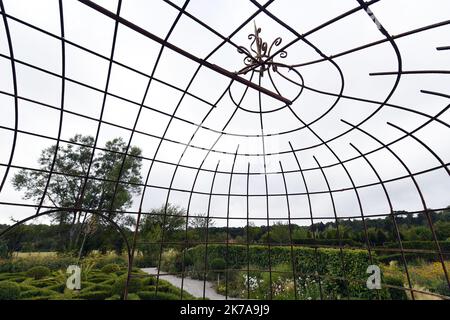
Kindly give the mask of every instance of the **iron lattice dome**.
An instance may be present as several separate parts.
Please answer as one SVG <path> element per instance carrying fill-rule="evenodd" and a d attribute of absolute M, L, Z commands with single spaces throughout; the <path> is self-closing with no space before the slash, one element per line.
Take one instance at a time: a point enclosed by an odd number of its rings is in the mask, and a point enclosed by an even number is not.
<path fill-rule="evenodd" d="M 47 16 L 39 18 L 31 12 L 42 5 L 24 1 L 0 0 L 2 23 L 0 31 L 1 157 L 0 211 L 2 216 L 13 216 L 18 223 L 4 231 L 2 235 L 19 225 L 55 212 L 79 211 L 94 214 L 112 224 L 124 236 L 129 262 L 128 282 L 132 277 L 133 257 L 140 243 L 139 226 L 151 208 L 164 204 L 163 227 L 170 214 L 166 211 L 170 203 L 186 208 L 186 237 L 176 244 L 189 248 L 187 233 L 190 218 L 202 218 L 206 221 L 206 238 L 195 244 L 205 246 L 205 268 L 209 246 L 217 244 L 208 240 L 209 221 L 228 230 L 240 226 L 265 226 L 268 236 L 265 245 L 268 257 L 266 272 L 272 281 L 272 251 L 278 244 L 271 243 L 270 230 L 278 223 L 304 226 L 333 222 L 337 228 L 336 244 L 321 245 L 314 236 L 308 244 L 291 241 L 284 245 L 293 250 L 297 247 L 352 249 L 341 241 L 340 221 L 362 221 L 365 246 L 359 249 L 367 253 L 367 265 L 373 264 L 372 254 L 382 252 L 398 255 L 407 281 L 405 287 L 395 289 L 409 292 L 412 298 L 423 292 L 411 283 L 407 256 L 411 254 L 435 255 L 449 289 L 450 283 L 445 261 L 448 255 L 437 236 L 432 215 L 448 206 L 450 183 L 449 158 L 448 49 L 446 42 L 450 20 L 441 18 L 438 6 L 416 1 L 415 7 L 426 7 L 422 24 L 407 16 L 402 17 L 411 28 L 404 29 L 391 13 L 395 5 L 382 1 L 350 1 L 317 5 L 269 0 L 265 2 L 253 0 L 231 7 L 226 2 L 180 1 L 161 0 L 150 3 L 127 1 L 53 1 L 43 5 Z M 121 155 L 118 178 L 107 182 L 114 184 L 111 208 L 120 187 L 131 184 L 122 176 L 134 144 L 144 149 L 141 156 L 143 182 L 133 184 L 140 189 L 129 210 L 114 212 L 135 217 L 134 236 L 130 239 L 110 215 L 111 210 L 98 210 L 83 206 L 87 184 L 99 178 L 92 175 L 93 157 L 101 151 Z M 74 177 L 81 180 L 77 201 L 68 207 L 58 207 L 46 200 L 47 189 L 55 176 L 74 176 L 54 169 L 61 146 L 78 145 L 68 138 L 79 131 L 93 135 L 90 163 L 83 175 Z M 403 246 L 398 221 L 403 215 L 422 216 L 431 235 L 433 249 Z M 24 201 L 10 183 L 13 173 L 22 169 L 47 173 L 47 179 L 39 202 Z M 389 218 L 398 246 L 394 248 L 375 247 L 369 238 L 366 220 Z M 56 144 L 48 169 L 38 169 L 35 162 L 39 149 Z M 107 140 L 118 136 L 126 142 L 125 150 L 108 150 L 102 147 Z M 163 228 L 159 241 L 159 267 L 156 275 L 159 282 L 162 252 L 171 244 Z M 250 245 L 248 238 L 238 244 L 231 242 L 226 232 L 225 261 L 233 245 Z M 360 279 L 347 279 L 345 273 L 340 281 L 366 283 Z M 294 278 L 296 265 L 303 261 L 292 258 Z M 313 277 L 334 277 L 320 274 L 316 268 Z M 251 272 L 249 263 L 242 271 Z M 184 268 L 179 276 L 186 277 Z M 441 294 L 427 293 L 443 298 Z"/>

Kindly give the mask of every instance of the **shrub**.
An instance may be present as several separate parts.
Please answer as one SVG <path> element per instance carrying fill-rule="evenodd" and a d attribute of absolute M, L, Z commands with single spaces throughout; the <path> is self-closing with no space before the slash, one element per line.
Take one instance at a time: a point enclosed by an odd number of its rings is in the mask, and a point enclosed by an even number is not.
<path fill-rule="evenodd" d="M 439 284 L 435 286 L 434 291 L 439 294 L 449 297 L 450 297 L 450 289 L 447 282 L 444 279 L 443 281 L 439 283 Z"/>
<path fill-rule="evenodd" d="M 37 266 L 44 266 L 48 268 L 53 271 L 57 270 L 64 269 L 64 270 L 70 265 L 76 264 L 77 260 L 76 258 L 69 256 L 48 256 L 44 257 L 38 256 L 32 257 L 20 258 L 16 258 L 3 261 L 0 261 L 0 273 L 7 272 L 25 272 L 30 269 Z"/>
<path fill-rule="evenodd" d="M 100 269 L 101 269 L 105 266 L 111 264 L 115 264 L 124 267 L 128 265 L 128 261 L 123 256 L 111 255 L 105 256 L 103 255 L 97 256 L 93 256 L 88 258 L 87 260 L 93 260 L 95 263 L 95 268 Z"/>
<path fill-rule="evenodd" d="M 121 267 L 117 264 L 113 263 L 111 263 L 102 267 L 101 270 L 104 273 L 111 274 L 109 273 L 114 273 L 118 271 L 120 271 Z"/>
<path fill-rule="evenodd" d="M 120 297 L 123 297 L 127 279 L 127 275 L 123 276 L 122 276 L 117 279 L 116 280 L 112 286 L 112 287 L 111 291 L 113 295 L 116 294 L 120 295 Z M 130 280 L 128 287 L 128 293 L 135 293 L 139 291 L 142 287 L 142 283 L 141 279 L 131 277 Z"/>
<path fill-rule="evenodd" d="M 38 298 L 43 298 L 45 299 L 49 297 L 57 294 L 57 292 L 48 289 L 34 288 L 35 289 L 28 290 L 20 293 L 20 299 L 31 299 L 35 300 Z"/>
<path fill-rule="evenodd" d="M 147 254 L 143 256 L 137 256 L 134 260 L 134 265 L 140 268 L 151 267 L 156 266 L 157 264 L 157 259 L 155 259 L 154 255 L 149 255 Z"/>
<path fill-rule="evenodd" d="M 0 283 L 0 300 L 15 300 L 19 298 L 20 294 L 20 287 L 17 283 L 8 281 L 3 281 L 1 282 Z"/>
<path fill-rule="evenodd" d="M 161 257 L 161 270 L 163 270 L 169 272 L 176 272 L 181 271 L 182 266 L 181 262 L 182 258 L 180 252 L 174 249 L 169 249 L 165 251 L 164 251 Z"/>
<path fill-rule="evenodd" d="M 158 294 L 154 293 L 156 292 L 146 291 L 140 291 L 142 292 L 138 292 L 137 294 L 141 300 L 179 300 L 180 298 L 180 296 L 172 293 L 158 292 Z"/>
<path fill-rule="evenodd" d="M 38 280 L 50 275 L 51 272 L 49 268 L 44 266 L 37 266 L 28 270 L 25 274 L 29 277 L 31 277 L 35 279 L 36 280 Z"/>
<path fill-rule="evenodd" d="M 130 293 L 132 294 L 128 294 L 127 300 L 141 300 L 139 296 L 135 293 Z"/>
<path fill-rule="evenodd" d="M 52 286 L 56 284 L 59 284 L 53 279 L 43 279 L 39 280 L 34 280 L 29 283 L 35 287 L 40 288 L 46 288 Z"/>
<path fill-rule="evenodd" d="M 297 274 L 312 277 L 321 276 L 327 280 L 322 282 L 322 287 L 326 297 L 340 298 L 351 297 L 349 298 L 372 299 L 377 298 L 377 292 L 367 289 L 365 285 L 367 278 L 366 270 L 370 262 L 367 251 L 346 249 L 342 250 L 342 255 L 340 249 L 329 249 L 321 248 L 317 249 L 305 247 L 294 247 L 293 252 L 295 265 Z M 208 256 L 211 261 L 218 258 L 227 259 L 229 268 L 238 269 L 246 268 L 248 263 L 262 270 L 268 270 L 269 265 L 274 266 L 286 264 L 292 264 L 291 253 L 291 248 L 283 246 L 272 246 L 270 252 L 271 259 L 269 264 L 269 251 L 267 246 L 257 245 L 250 246 L 247 253 L 247 246 L 241 245 L 228 246 L 222 245 L 208 245 Z M 200 245 L 187 250 L 186 254 L 190 256 L 193 262 L 190 268 L 191 275 L 200 274 L 204 271 L 205 246 Z M 374 255 L 374 264 L 378 262 Z"/>
<path fill-rule="evenodd" d="M 121 299 L 120 295 L 114 295 L 110 297 L 105 299 L 106 300 L 121 300 Z"/>
<path fill-rule="evenodd" d="M 7 244 L 3 241 L 0 240 L 0 259 L 7 259 L 9 256 L 8 248 Z"/>
<path fill-rule="evenodd" d="M 84 292 L 80 292 L 78 295 L 79 298 L 89 300 L 104 300 L 112 295 L 111 294 L 111 293 L 107 291 L 88 291 Z"/>
<path fill-rule="evenodd" d="M 112 287 L 111 285 L 100 284 L 96 284 L 94 285 L 88 286 L 82 289 L 81 292 L 96 291 L 106 291 L 110 293 L 111 293 Z"/>
<path fill-rule="evenodd" d="M 142 284 L 145 286 L 151 286 L 156 285 L 157 280 L 156 279 L 155 277 L 151 276 L 147 277 L 146 277 L 142 279 Z"/>
<path fill-rule="evenodd" d="M 391 300 L 407 300 L 407 295 L 405 290 L 398 289 L 394 288 L 387 288 L 388 293 Z M 394 286 L 399 287 L 403 287 L 403 281 L 401 277 L 391 276 L 385 276 L 384 278 L 384 282 L 385 284 Z"/>
<path fill-rule="evenodd" d="M 55 291 L 59 293 L 64 293 L 65 287 L 66 289 L 66 284 L 64 283 L 58 283 L 60 284 L 56 284 L 48 287 L 47 289 Z"/>
<path fill-rule="evenodd" d="M 226 269 L 226 261 L 222 258 L 216 258 L 212 260 L 210 264 L 210 269 L 218 271 L 222 271 Z"/>
<path fill-rule="evenodd" d="M 102 283 L 105 284 L 105 282 L 109 281 L 113 281 L 108 284 L 112 284 L 115 280 L 113 277 L 112 279 L 110 275 L 98 275 L 94 276 L 88 277 L 89 282 L 95 283 L 98 284 Z"/>
<path fill-rule="evenodd" d="M 7 280 L 13 282 L 20 283 L 27 279 L 27 277 L 26 276 L 18 275 L 13 276 L 15 277 L 10 277 L 6 279 L 3 280 Z"/>

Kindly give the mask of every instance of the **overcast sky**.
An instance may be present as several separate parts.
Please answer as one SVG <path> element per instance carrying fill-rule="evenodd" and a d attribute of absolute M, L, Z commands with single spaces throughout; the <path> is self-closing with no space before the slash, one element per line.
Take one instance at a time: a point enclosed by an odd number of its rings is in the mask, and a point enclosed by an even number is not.
<path fill-rule="evenodd" d="M 231 80 L 202 66 L 183 100 L 181 92 L 187 88 L 198 64 L 169 49 L 164 49 L 147 94 L 148 77 L 153 71 L 161 45 L 123 25 L 119 25 L 110 80 L 103 121 L 128 128 L 122 129 L 106 124 L 101 125 L 98 146 L 102 148 L 107 141 L 119 136 L 128 142 L 140 105 L 145 102 L 131 143 L 142 148 L 145 158 L 155 159 L 146 191 L 135 199 L 132 212 L 143 196 L 145 210 L 160 206 L 166 201 L 167 191 L 157 187 L 169 187 L 175 167 L 161 161 L 197 168 L 206 159 L 194 189 L 190 214 L 206 213 L 210 192 L 213 172 L 219 162 L 219 172 L 231 172 L 235 150 L 239 146 L 231 188 L 230 217 L 246 218 L 246 174 L 248 162 L 253 173 L 250 178 L 250 218 L 266 218 L 263 150 L 270 155 L 265 158 L 267 164 L 270 217 L 287 218 L 287 207 L 279 161 L 285 171 L 299 170 L 288 142 L 296 151 L 310 192 L 320 192 L 311 196 L 313 216 L 334 217 L 333 209 L 325 180 L 313 157 L 324 167 L 332 191 L 351 187 L 350 181 L 335 155 L 343 162 L 357 186 L 379 182 L 365 161 L 361 159 L 345 161 L 358 156 L 351 143 L 364 153 L 380 148 L 380 144 L 356 129 L 337 139 L 332 138 L 350 129 L 341 119 L 356 125 L 377 110 L 393 89 L 397 76 L 369 76 L 370 72 L 398 71 L 398 63 L 394 47 L 388 42 L 336 58 L 296 68 L 296 73 L 279 67 L 280 74 L 298 83 L 303 79 L 304 89 L 276 74 L 273 81 L 282 95 L 291 100 L 302 92 L 290 107 L 262 94 L 260 115 L 257 91 L 250 89 L 235 113 L 236 106 L 245 88 L 234 81 L 228 93 L 220 99 Z M 25 65 L 29 64 L 60 75 L 62 68 L 59 7 L 57 0 L 3 0 L 6 14 L 32 24 L 56 36 L 47 35 L 8 17 L 15 58 L 23 63 L 16 62 L 18 95 L 58 108 L 51 108 L 19 99 L 18 129 L 46 137 L 35 137 L 19 132 L 12 165 L 38 169 L 37 160 L 42 149 L 55 143 L 58 132 L 61 103 L 61 79 Z M 413 74 L 402 76 L 397 89 L 386 105 L 360 127 L 387 144 L 403 136 L 402 132 L 388 125 L 388 121 L 410 132 L 427 122 L 431 123 L 413 134 L 423 141 L 447 164 L 450 160 L 450 112 L 446 111 L 435 121 L 429 120 L 448 106 L 449 99 L 419 92 L 425 90 L 449 94 L 449 74 Z M 67 43 L 65 64 L 66 72 L 64 113 L 61 138 L 67 140 L 78 132 L 95 136 L 99 121 L 82 118 L 72 113 L 99 119 L 104 94 L 75 81 L 103 91 L 107 82 L 108 61 Z M 385 38 L 365 11 L 359 11 L 308 36 L 308 42 L 298 41 L 287 49 L 287 58 L 276 57 L 275 61 L 288 65 L 297 65 L 332 55 Z M 378 20 L 392 36 L 449 19 L 450 5 L 449 0 L 382 0 L 370 7 Z M 106 57 L 110 57 L 114 31 L 114 21 L 75 0 L 63 0 L 65 39 Z M 267 7 L 270 12 L 300 34 L 304 34 L 325 22 L 358 6 L 357 0 L 276 0 Z M 450 24 L 396 40 L 402 59 L 403 70 L 450 70 L 450 51 L 436 51 L 437 47 L 450 45 Z M 226 38 L 259 9 L 252 2 L 228 0 L 191 0 L 185 10 Z M 3 20 L 0 26 L 0 176 L 2 179 L 10 154 L 15 118 L 10 54 Z M 166 37 L 185 1 L 175 0 L 171 4 L 158 0 L 123 0 L 120 16 L 161 38 Z M 223 40 L 186 15 L 182 15 L 169 38 L 169 42 L 204 60 Z M 450 178 L 444 168 L 415 176 L 429 208 L 441 208 L 450 205 Z M 414 173 L 440 166 L 438 160 L 414 139 L 407 138 L 390 146 Z M 395 210 L 422 210 L 422 203 L 411 179 L 385 183 Z M 291 217 L 308 217 L 310 212 L 300 172 L 286 174 Z M 367 156 L 384 181 L 404 176 L 408 173 L 388 150 L 383 148 Z M 264 13 L 259 13 L 254 20 L 262 30 L 261 37 L 270 45 L 275 38 L 282 37 L 282 46 L 296 39 L 296 35 Z M 169 201 L 186 208 L 196 169 L 178 168 L 171 188 L 188 192 L 171 191 Z M 389 213 L 388 203 L 380 185 L 359 189 L 365 215 Z M 232 72 L 244 68 L 243 57 L 231 44 L 224 44 L 207 60 Z M 229 174 L 217 174 L 213 189 L 210 216 L 226 217 Z M 333 193 L 338 216 L 360 216 L 354 190 Z M 12 188 L 11 179 L 17 170 L 12 168 L 0 197 L 0 203 L 36 204 Z M 29 216 L 37 209 L 0 204 L 0 224 Z M 231 38 L 235 44 L 249 48 L 248 33 L 253 33 L 253 19 Z M 117 0 L 94 1 L 113 12 L 117 11 Z M 334 96 L 342 90 L 344 95 L 373 101 L 369 103 Z M 266 74 L 262 79 L 262 87 L 276 91 Z M 151 160 L 143 160 L 142 176 L 147 176 Z M 242 76 L 258 84 L 258 79 L 249 73 Z M 168 129 L 158 154 L 156 149 L 168 125 Z M 230 225 L 243 225 L 246 220 L 235 220 Z M 261 117 L 264 128 L 264 145 L 261 136 Z M 190 145 L 182 158 L 183 144 Z M 200 128 L 192 141 L 191 137 L 200 124 Z M 120 65 L 125 65 L 139 71 L 134 72 Z M 328 147 L 320 142 L 331 140 Z M 419 111 L 422 115 L 407 110 Z"/>

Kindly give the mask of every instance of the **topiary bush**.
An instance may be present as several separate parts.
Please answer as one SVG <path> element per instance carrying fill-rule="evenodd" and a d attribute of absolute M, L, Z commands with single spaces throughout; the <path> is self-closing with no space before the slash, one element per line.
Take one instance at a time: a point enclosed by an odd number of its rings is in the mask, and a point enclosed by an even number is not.
<path fill-rule="evenodd" d="M 81 299 L 92 300 L 104 300 L 112 295 L 111 294 L 109 291 L 87 291 L 85 292 L 81 292 L 76 296 Z"/>
<path fill-rule="evenodd" d="M 407 295 L 405 290 L 393 288 L 388 287 L 387 290 L 389 294 L 390 299 L 393 300 L 407 300 Z M 383 278 L 385 284 L 394 286 L 399 287 L 404 287 L 402 278 L 394 276 L 384 276 L 384 280 Z"/>
<path fill-rule="evenodd" d="M 35 288 L 30 290 L 24 291 L 20 293 L 20 299 L 31 300 L 35 300 L 42 297 L 44 299 L 51 296 L 57 295 L 58 293 L 52 290 L 39 288 Z"/>
<path fill-rule="evenodd" d="M 99 284 L 94 284 L 96 285 L 91 285 L 83 288 L 81 291 L 81 292 L 96 291 L 106 291 L 110 293 L 111 293 L 112 289 L 112 287 L 111 285 Z"/>
<path fill-rule="evenodd" d="M 48 276 L 51 274 L 51 270 L 47 267 L 43 266 L 36 266 L 25 272 L 26 276 L 34 278 L 36 280 L 38 280 Z"/>
<path fill-rule="evenodd" d="M 45 288 L 58 284 L 58 282 L 53 279 L 42 279 L 38 280 L 33 280 L 30 282 L 28 283 L 31 285 L 38 288 Z"/>
<path fill-rule="evenodd" d="M 116 294 L 120 295 L 121 298 L 123 298 L 124 291 L 126 286 L 127 276 L 125 275 L 116 279 L 116 280 L 112 286 L 111 291 L 113 295 Z M 128 293 L 135 293 L 142 289 L 142 280 L 131 276 L 130 281 L 128 287 Z"/>
<path fill-rule="evenodd" d="M 135 293 L 132 293 L 128 295 L 127 300 L 141 300 L 139 296 Z"/>
<path fill-rule="evenodd" d="M 157 281 L 155 277 L 151 276 L 147 277 L 146 277 L 141 280 L 143 285 L 146 286 L 151 286 L 156 285 Z"/>
<path fill-rule="evenodd" d="M 101 270 L 103 273 L 107 273 L 108 274 L 117 272 L 121 270 L 121 268 L 118 264 L 112 263 L 110 264 L 108 264 L 102 267 Z"/>
<path fill-rule="evenodd" d="M 4 281 L 0 282 L 0 300 L 17 300 L 20 296 L 20 287 L 17 283 L 9 281 Z"/>

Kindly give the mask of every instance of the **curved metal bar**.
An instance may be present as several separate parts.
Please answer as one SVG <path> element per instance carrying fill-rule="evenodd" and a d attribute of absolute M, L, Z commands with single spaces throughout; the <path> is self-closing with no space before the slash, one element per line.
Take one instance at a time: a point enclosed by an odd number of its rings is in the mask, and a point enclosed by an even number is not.
<path fill-rule="evenodd" d="M 217 173 L 217 170 L 213 175 L 213 176 L 210 189 L 210 194 L 208 200 L 208 204 L 206 221 L 206 225 L 205 246 L 205 256 L 204 263 L 203 284 L 203 299 L 207 298 L 206 297 L 206 285 L 208 269 L 208 259 L 209 227 L 210 211 L 211 205 L 212 193 L 214 186 Z M 218 168 L 220 164 L 219 160 L 215 168 Z"/>
<path fill-rule="evenodd" d="M 12 163 L 14 156 L 17 141 L 18 119 L 19 116 L 18 111 L 18 100 L 17 96 L 18 94 L 17 81 L 17 77 L 15 64 L 14 53 L 10 31 L 8 21 L 5 15 L 3 14 L 3 21 L 8 44 L 8 48 L 11 60 L 11 69 L 13 82 L 14 100 L 14 128 L 13 139 L 10 153 L 7 166 L 3 177 L 0 184 L 0 192 L 2 191 L 9 173 Z M 6 11 L 2 0 L 0 0 L 0 9 L 2 13 Z"/>
<path fill-rule="evenodd" d="M 306 191 L 307 201 L 308 199 L 309 215 L 309 219 L 311 224 L 312 234 L 313 240 L 316 240 L 316 233 L 314 229 L 314 220 L 312 207 L 311 196 L 307 182 L 299 160 L 297 155 L 292 146 L 291 142 L 289 142 L 289 145 L 291 149 L 300 173 L 302 178 L 302 181 Z M 323 293 L 321 281 L 321 275 L 320 275 L 315 278 L 318 280 L 320 296 L 321 300 L 323 300 Z M 316 247 L 314 251 L 316 266 L 316 270 L 319 270 L 319 259 L 317 249 Z"/>
<path fill-rule="evenodd" d="M 101 126 L 101 122 L 99 122 L 97 126 L 96 134 L 94 139 L 94 143 L 92 147 L 92 151 L 86 172 L 86 173 L 83 179 L 84 181 L 81 186 L 78 198 L 78 203 L 75 204 L 75 207 L 81 208 L 84 198 L 88 182 L 89 177 L 92 167 L 94 161 L 95 153 L 99 137 Z M 116 19 L 115 23 L 112 42 L 110 57 L 109 62 L 106 82 L 105 87 L 100 114 L 99 121 L 103 119 L 107 96 L 106 92 L 108 92 L 111 76 L 114 54 L 115 52 L 119 23 Z M 117 11 L 117 15 L 120 15 L 121 8 L 122 4 L 122 0 L 118 0 Z M 127 294 L 126 292 L 125 299 L 126 299 Z"/>
<path fill-rule="evenodd" d="M 61 65 L 61 91 L 60 114 L 58 130 L 57 138 L 54 152 L 52 162 L 50 166 L 50 172 L 47 179 L 42 196 L 39 202 L 36 214 L 39 214 L 40 211 L 47 193 L 48 188 L 51 180 L 59 150 L 59 146 L 61 141 L 61 137 L 64 114 L 65 90 L 66 59 L 65 52 L 65 42 L 63 39 L 61 42 L 61 58 L 62 56 Z M 64 25 L 64 21 L 63 4 L 62 0 L 59 0 L 59 12 L 60 20 L 61 38 L 64 39 L 65 38 Z"/>
<path fill-rule="evenodd" d="M 235 167 L 237 155 L 239 149 L 239 145 L 238 144 L 236 151 L 234 159 L 233 157 L 233 162 L 230 175 L 228 188 L 227 207 L 227 213 L 226 218 L 227 216 L 226 232 L 227 234 L 225 259 L 226 263 L 226 271 L 225 276 L 226 282 L 225 299 L 228 299 L 228 294 L 229 266 L 229 259 L 228 261 L 229 255 L 229 241 L 230 243 L 229 234 L 230 208 L 231 192 L 233 173 Z M 209 219 L 209 214 L 208 217 Z"/>
<path fill-rule="evenodd" d="M 370 161 L 357 147 L 350 143 L 351 146 L 360 154 L 376 176 L 382 188 L 389 206 L 390 211 L 390 215 L 392 219 L 396 232 L 397 240 L 399 244 L 402 257 L 403 266 L 404 266 L 407 278 L 409 289 L 412 295 L 413 301 L 415 298 L 414 293 L 412 290 L 413 286 L 412 285 L 407 263 L 406 261 L 405 252 L 402 241 L 400 232 L 396 218 L 396 216 L 394 213 L 392 202 L 386 187 L 378 172 Z"/>
<path fill-rule="evenodd" d="M 293 278 L 294 286 L 294 292 L 295 300 L 298 300 L 297 283 L 297 268 L 296 259 L 294 253 L 294 248 L 293 243 L 292 232 L 291 213 L 287 186 L 286 179 L 281 161 L 279 161 L 280 169 L 282 173 L 283 183 L 286 195 L 286 201 L 288 217 L 289 236 L 290 244 L 291 261 L 292 267 Z"/>
<path fill-rule="evenodd" d="M 417 181 L 415 177 L 412 173 L 409 168 L 405 163 L 391 148 L 387 146 L 381 141 L 377 138 L 368 132 L 359 127 L 357 129 L 371 138 L 375 141 L 384 146 L 399 162 L 407 172 L 416 188 L 418 194 L 420 198 L 426 218 L 430 228 L 436 247 L 439 259 L 441 263 L 444 275 L 446 279 L 447 283 L 450 289 L 450 281 L 442 251 L 438 240 L 436 234 L 432 220 L 428 209 L 426 203 L 425 199 Z M 344 122 L 351 126 L 354 126 L 348 122 Z"/>
<path fill-rule="evenodd" d="M 348 289 L 348 279 L 346 279 L 346 267 L 344 255 L 343 250 L 342 239 L 340 234 L 339 225 L 335 203 L 333 194 L 331 191 L 330 185 L 327 177 L 323 169 L 320 170 L 324 179 L 326 183 L 332 205 L 333 212 L 335 220 L 336 228 L 336 234 L 338 238 L 339 243 L 339 247 L 341 262 L 341 269 L 345 284 L 346 291 L 347 293 L 347 298 L 349 301 L 350 297 L 350 293 Z M 321 168 L 320 164 L 316 157 L 314 155 L 313 157 L 319 168 Z"/>

